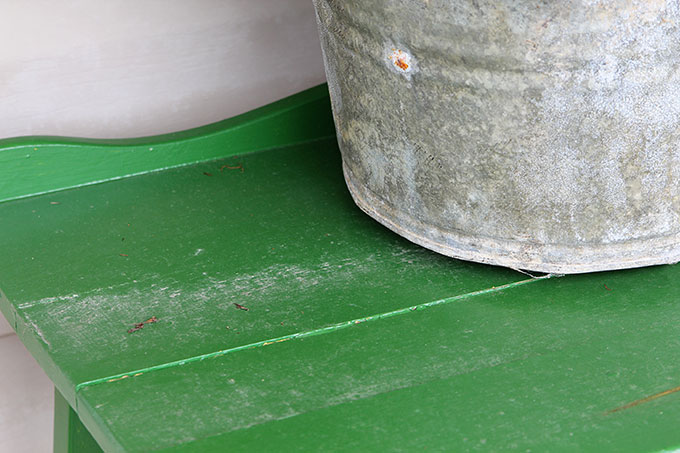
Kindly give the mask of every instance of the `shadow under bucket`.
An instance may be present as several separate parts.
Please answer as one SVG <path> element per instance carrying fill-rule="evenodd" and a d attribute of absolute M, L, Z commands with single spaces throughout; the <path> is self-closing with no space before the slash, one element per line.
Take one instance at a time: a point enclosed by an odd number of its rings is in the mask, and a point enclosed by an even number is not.
<path fill-rule="evenodd" d="M 387 227 L 414 242 L 448 256 L 520 269 L 554 273 L 580 273 L 678 262 L 680 254 L 680 1 L 596 0 L 538 2 L 518 0 L 314 0 L 347 185 L 359 207 Z"/>

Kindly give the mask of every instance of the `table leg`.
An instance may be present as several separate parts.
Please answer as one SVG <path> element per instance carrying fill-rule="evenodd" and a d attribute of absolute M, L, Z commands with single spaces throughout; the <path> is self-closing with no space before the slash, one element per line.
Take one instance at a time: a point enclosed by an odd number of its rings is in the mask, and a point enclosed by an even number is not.
<path fill-rule="evenodd" d="M 55 387 L 54 422 L 54 453 L 101 453 L 102 450 L 82 423 L 78 415 L 70 406 L 58 390 Z"/>

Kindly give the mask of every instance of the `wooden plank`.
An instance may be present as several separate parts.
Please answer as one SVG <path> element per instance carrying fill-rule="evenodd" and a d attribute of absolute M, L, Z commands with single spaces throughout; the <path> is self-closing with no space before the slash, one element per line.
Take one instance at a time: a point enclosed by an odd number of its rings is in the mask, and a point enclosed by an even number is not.
<path fill-rule="evenodd" d="M 0 246 L 6 258 L 0 265 L 0 286 L 4 292 L 0 307 L 17 327 L 19 335 L 71 405 L 76 407 L 75 388 L 88 382 L 231 349 L 370 316 L 514 282 L 528 277 L 510 270 L 452 260 L 413 245 L 377 224 L 357 209 L 345 188 L 336 141 L 332 139 L 226 159 L 0 204 Z M 135 324 L 156 317 L 157 321 L 129 334 Z"/>
<path fill-rule="evenodd" d="M 281 451 L 434 450 L 567 450 L 646 451 L 668 449 L 680 446 L 677 422 L 680 412 L 680 303 L 679 266 L 662 267 L 542 280 L 365 323 L 348 328 L 142 373 L 112 382 L 87 385 L 79 392 L 79 406 L 97 418 L 121 443 L 110 448 L 141 452 L 153 448 L 183 451 L 260 451 L 274 448 Z"/>

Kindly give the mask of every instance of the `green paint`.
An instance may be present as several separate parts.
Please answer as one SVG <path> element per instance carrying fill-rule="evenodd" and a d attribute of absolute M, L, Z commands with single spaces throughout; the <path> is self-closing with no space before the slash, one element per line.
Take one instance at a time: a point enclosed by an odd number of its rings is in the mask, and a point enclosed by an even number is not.
<path fill-rule="evenodd" d="M 121 434 L 121 450 L 142 451 L 151 444 L 137 428 L 139 423 L 156 426 L 155 448 L 183 451 L 260 451 L 274 444 L 282 450 L 316 451 L 330 449 L 344 451 L 507 449 L 521 450 L 651 451 L 680 445 L 676 424 L 680 413 L 678 392 L 610 415 L 608 411 L 680 384 L 680 301 L 676 267 L 668 266 L 637 271 L 542 280 L 508 290 L 477 295 L 459 303 L 443 304 L 405 316 L 396 316 L 323 335 L 243 351 L 110 383 L 83 388 L 79 394 L 80 407 L 91 407 L 116 399 L 116 404 L 97 411 L 111 431 Z M 154 422 L 155 414 L 164 413 L 163 425 Z M 131 419 L 119 416 L 125 413 L 134 414 Z"/>
<path fill-rule="evenodd" d="M 90 139 L 51 137 L 26 137 L 0 140 L 0 202 L 126 177 L 207 160 L 215 159 L 332 136 L 334 132 L 326 86 L 320 85 L 291 97 L 227 120 L 189 130 L 156 136 L 131 139 Z"/>
<path fill-rule="evenodd" d="M 249 349 L 271 345 L 285 341 L 304 338 L 333 332 L 342 329 L 356 326 L 363 323 L 380 320 L 394 316 L 406 314 L 443 304 L 464 300 L 470 297 L 500 291 L 543 279 L 552 277 L 549 275 L 512 283 L 470 293 L 416 305 L 384 313 L 347 321 L 305 332 L 301 332 L 248 344 L 233 348 L 200 355 L 166 363 L 160 365 L 127 372 L 78 384 L 75 389 L 76 393 L 84 387 L 139 376 L 149 372 L 186 364 Z"/>
<path fill-rule="evenodd" d="M 89 408 L 118 397 L 117 406 L 97 411 L 113 431 L 124 434 L 122 448 L 131 451 L 143 450 L 143 433 L 135 431 L 136 424 L 118 416 L 127 412 L 151 424 L 154 414 L 163 411 L 165 426 L 158 426 L 156 446 L 196 451 L 259 450 L 274 442 L 283 449 L 318 450 L 332 445 L 341 450 L 401 448 L 411 450 L 422 445 L 434 450 L 457 444 L 461 448 L 518 449 L 598 449 L 633 451 L 667 448 L 676 445 L 677 393 L 607 416 L 606 411 L 674 386 L 680 369 L 677 345 L 678 300 L 667 300 L 678 288 L 655 291 L 659 299 L 644 297 L 650 286 L 636 287 L 640 281 L 667 284 L 677 273 L 677 268 L 667 267 L 626 274 L 595 274 L 580 278 L 542 280 L 509 290 L 468 297 L 465 303 L 444 304 L 406 316 L 397 316 L 324 335 L 249 350 L 151 373 L 136 378 L 83 388 L 78 398 Z M 146 400 L 143 408 L 137 408 L 137 401 L 160 390 L 160 396 Z M 621 294 L 615 295 L 603 288 L 605 283 Z M 196 438 L 184 444 L 179 439 L 189 436 Z M 187 433 L 189 416 L 194 428 Z M 186 407 L 197 408 L 187 416 Z"/>
<path fill-rule="evenodd" d="M 0 264 L 0 286 L 5 294 L 0 308 L 16 321 L 19 334 L 71 405 L 75 406 L 75 387 L 81 383 L 220 351 L 459 295 L 520 280 L 524 276 L 509 270 L 451 260 L 416 246 L 377 225 L 354 206 L 344 186 L 336 144 L 333 139 L 216 161 L 0 204 L 0 247 L 8 259 Z M 126 333 L 134 324 L 156 315 L 159 321 L 133 334 Z M 240 164 L 245 169 L 219 172 L 220 166 Z M 234 302 L 250 308 L 249 312 L 235 309 Z M 413 284 L 414 280 L 427 282 L 426 289 Z M 40 275 L 40 279 L 26 283 L 30 275 Z"/>
<path fill-rule="evenodd" d="M 167 364 L 306 332 L 317 332 L 328 326 L 416 306 L 518 281 L 522 276 L 512 271 L 451 260 L 417 247 L 376 224 L 357 209 L 349 197 L 341 173 L 339 155 L 335 139 L 331 138 L 131 177 L 7 202 L 0 204 L 0 246 L 6 259 L 0 262 L 0 309 L 10 318 L 18 334 L 95 437 L 105 446 L 117 444 L 118 434 L 109 430 L 96 408 L 77 398 L 75 389 L 87 383 L 139 369 L 162 368 Z M 320 116 L 313 103 L 298 114 L 325 125 L 330 113 Z M 157 315 L 158 321 L 133 334 L 126 333 L 133 324 Z M 187 154 L 200 152 L 199 140 L 185 144 Z M 234 308 L 234 302 L 251 308 L 248 313 Z M 428 282 L 426 289 L 412 283 L 416 281 Z M 310 130 L 326 130 L 313 124 Z"/>
<path fill-rule="evenodd" d="M 78 415 L 69 405 L 62 395 L 55 388 L 54 411 L 54 440 L 53 449 L 54 453 L 101 453 L 102 450 L 90 434 L 82 423 Z"/>

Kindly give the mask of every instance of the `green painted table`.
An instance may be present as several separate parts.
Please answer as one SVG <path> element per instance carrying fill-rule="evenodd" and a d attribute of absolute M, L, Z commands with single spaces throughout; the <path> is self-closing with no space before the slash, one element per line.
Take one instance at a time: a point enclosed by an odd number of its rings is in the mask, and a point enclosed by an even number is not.
<path fill-rule="evenodd" d="M 680 266 L 663 266 L 609 273 L 534 279 L 510 270 L 449 259 L 409 243 L 371 220 L 354 206 L 344 184 L 324 85 L 239 117 L 195 130 L 146 139 L 115 141 L 33 138 L 0 141 L 0 289 L 0 308 L 56 386 L 55 451 L 234 451 L 593 450 L 645 451 L 680 447 Z"/>

